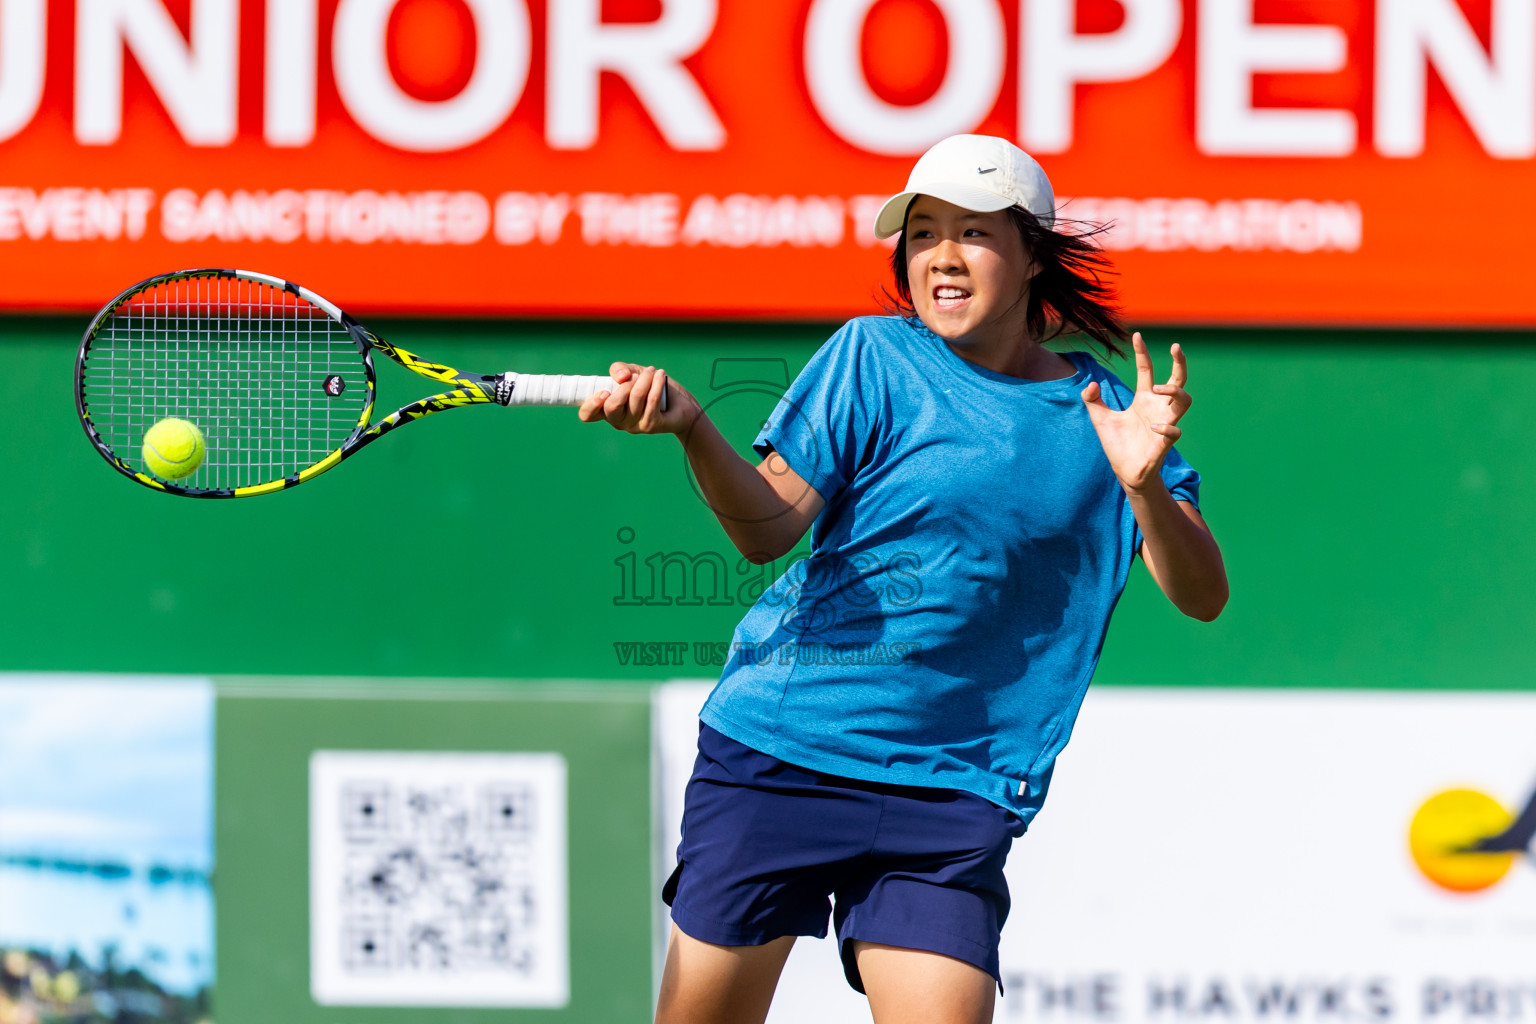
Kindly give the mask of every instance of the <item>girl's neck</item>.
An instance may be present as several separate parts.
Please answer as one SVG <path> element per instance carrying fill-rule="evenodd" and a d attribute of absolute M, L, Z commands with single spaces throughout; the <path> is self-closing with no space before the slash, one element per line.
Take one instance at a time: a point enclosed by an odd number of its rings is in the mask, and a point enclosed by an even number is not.
<path fill-rule="evenodd" d="M 1076 371 L 1072 363 L 1064 357 L 1046 348 L 1036 340 L 1026 328 L 1013 336 L 997 335 L 989 339 L 973 341 L 969 338 L 945 342 L 956 355 L 986 369 L 1008 376 L 1037 381 L 1056 380 L 1071 376 Z"/>

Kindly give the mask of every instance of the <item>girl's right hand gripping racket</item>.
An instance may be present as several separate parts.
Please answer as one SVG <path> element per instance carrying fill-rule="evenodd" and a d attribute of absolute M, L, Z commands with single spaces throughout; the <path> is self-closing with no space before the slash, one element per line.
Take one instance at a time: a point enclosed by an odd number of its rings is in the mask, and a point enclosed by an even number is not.
<path fill-rule="evenodd" d="M 264 274 L 228 269 L 195 269 L 154 276 L 124 291 L 99 311 L 84 334 L 76 365 L 76 403 L 81 422 L 94 447 L 117 470 L 144 485 L 163 492 L 201 498 L 247 497 L 287 489 L 320 475 L 397 426 L 451 408 L 483 404 L 576 406 L 593 394 L 617 387 L 610 377 L 505 373 L 479 376 L 421 359 L 384 341 L 329 301 L 298 285 Z M 170 416 L 191 422 L 205 438 L 206 455 L 196 470 L 177 481 L 156 476 L 142 458 L 141 448 L 148 428 Z M 451 388 L 405 406 L 374 424 L 375 375 L 372 354 L 377 350 L 412 371 Z"/>

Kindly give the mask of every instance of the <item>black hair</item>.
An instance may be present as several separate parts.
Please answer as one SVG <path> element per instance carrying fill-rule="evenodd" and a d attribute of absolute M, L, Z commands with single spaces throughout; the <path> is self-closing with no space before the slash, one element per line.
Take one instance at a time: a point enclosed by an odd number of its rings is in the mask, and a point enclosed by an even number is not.
<path fill-rule="evenodd" d="M 1107 226 L 1057 220 L 1057 226 L 1068 225 L 1068 232 L 1045 227 L 1034 213 L 1015 205 L 1006 211 L 1021 237 L 1026 254 L 1039 270 L 1028 283 L 1029 297 L 1026 322 L 1029 333 L 1041 343 L 1070 334 L 1083 334 L 1112 356 L 1123 357 L 1126 353 L 1122 343 L 1129 335 L 1112 285 L 1105 280 L 1115 274 L 1112 262 L 1097 241 Z M 907 317 L 915 316 L 907 267 L 905 226 L 890 257 L 896 293 L 892 300 L 892 312 Z"/>

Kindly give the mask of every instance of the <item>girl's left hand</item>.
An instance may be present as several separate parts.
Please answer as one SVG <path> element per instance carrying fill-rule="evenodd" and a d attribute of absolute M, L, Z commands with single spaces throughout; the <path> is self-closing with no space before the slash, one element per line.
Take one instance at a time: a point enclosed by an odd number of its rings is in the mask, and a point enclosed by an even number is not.
<path fill-rule="evenodd" d="M 1111 466 L 1125 490 L 1134 494 L 1158 479 L 1164 457 L 1181 435 L 1178 422 L 1191 405 L 1192 399 L 1184 389 L 1188 377 L 1184 353 L 1178 343 L 1170 347 L 1174 367 L 1166 384 L 1154 386 L 1152 361 L 1141 335 L 1138 331 L 1132 337 L 1136 371 L 1136 386 L 1133 400 L 1127 409 L 1118 412 L 1105 404 L 1099 384 L 1092 381 L 1080 394 Z"/>

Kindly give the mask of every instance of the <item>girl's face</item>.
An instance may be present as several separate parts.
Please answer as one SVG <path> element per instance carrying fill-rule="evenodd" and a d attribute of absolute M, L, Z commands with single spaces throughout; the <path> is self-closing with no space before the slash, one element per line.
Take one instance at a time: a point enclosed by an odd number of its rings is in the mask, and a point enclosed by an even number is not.
<path fill-rule="evenodd" d="M 1028 300 L 1028 283 L 1035 273 L 1021 237 L 1006 211 L 979 214 L 930 196 L 919 195 L 908 212 L 905 241 L 908 277 L 914 310 L 929 329 L 947 341 L 980 344 L 1018 340 L 1024 338 Z"/>

